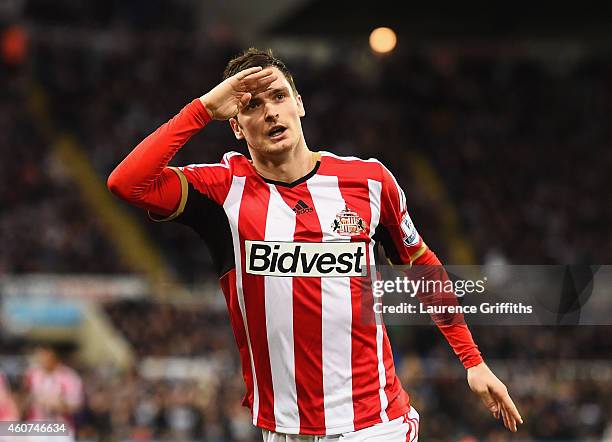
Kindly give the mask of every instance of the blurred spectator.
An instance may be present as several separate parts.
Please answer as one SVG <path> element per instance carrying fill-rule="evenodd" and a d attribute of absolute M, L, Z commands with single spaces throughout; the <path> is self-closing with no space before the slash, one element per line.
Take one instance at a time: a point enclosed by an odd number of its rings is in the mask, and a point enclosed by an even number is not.
<path fill-rule="evenodd" d="M 74 417 L 83 405 L 83 390 L 81 378 L 77 372 L 62 363 L 57 351 L 52 345 L 42 344 L 34 351 L 34 365 L 27 370 L 24 376 L 24 389 L 26 394 L 25 413 L 25 420 L 32 421 L 50 421 L 67 423 L 74 434 L 75 428 Z"/>
<path fill-rule="evenodd" d="M 19 419 L 19 415 L 17 406 L 15 401 L 12 395 L 11 390 L 6 378 L 2 372 L 0 372 L 0 421 L 15 421 Z"/>

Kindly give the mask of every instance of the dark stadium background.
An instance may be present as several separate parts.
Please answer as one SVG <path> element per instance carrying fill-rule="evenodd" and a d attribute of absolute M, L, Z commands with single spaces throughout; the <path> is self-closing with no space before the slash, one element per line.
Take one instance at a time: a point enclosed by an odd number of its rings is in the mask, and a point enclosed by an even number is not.
<path fill-rule="evenodd" d="M 455 264 L 493 263 L 585 266 L 612 263 L 612 30 L 611 6 L 590 10 L 587 4 L 544 2 L 457 2 L 453 5 L 387 2 L 188 0 L 163 1 L 0 0 L 1 63 L 0 68 L 0 288 L 3 312 L 0 327 L 0 367 L 17 393 L 34 344 L 50 340 L 84 379 L 86 405 L 77 416 L 80 440 L 199 440 L 221 442 L 262 440 L 240 402 L 243 392 L 235 344 L 207 252 L 194 234 L 183 226 L 154 224 L 107 193 L 104 178 L 134 145 L 191 100 L 215 86 L 228 59 L 247 46 L 272 47 L 293 72 L 308 113 L 303 124 L 310 149 L 381 159 L 392 170 L 406 191 L 412 217 L 426 241 L 444 262 Z M 526 422 L 514 436 L 489 416 L 468 389 L 462 368 L 438 332 L 430 327 L 391 327 L 397 370 L 422 417 L 422 441 L 612 440 L 611 326 L 566 325 L 558 327 L 472 327 L 475 339 L 495 372 L 506 382 Z M 226 150 L 247 150 L 235 141 L 227 125 L 217 122 L 193 138 L 173 164 L 216 162 Z M 375 55 L 368 46 L 368 34 L 377 26 L 389 26 L 398 33 L 398 46 L 388 55 Z"/>

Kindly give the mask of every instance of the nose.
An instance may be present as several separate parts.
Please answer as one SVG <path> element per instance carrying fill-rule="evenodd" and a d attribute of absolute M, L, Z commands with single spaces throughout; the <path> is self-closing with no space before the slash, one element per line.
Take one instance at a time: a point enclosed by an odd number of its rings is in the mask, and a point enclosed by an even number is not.
<path fill-rule="evenodd" d="M 274 122 L 278 120 L 279 116 L 278 112 L 276 111 L 274 106 L 271 102 L 267 102 L 264 109 L 265 111 L 265 121 L 268 122 Z"/>

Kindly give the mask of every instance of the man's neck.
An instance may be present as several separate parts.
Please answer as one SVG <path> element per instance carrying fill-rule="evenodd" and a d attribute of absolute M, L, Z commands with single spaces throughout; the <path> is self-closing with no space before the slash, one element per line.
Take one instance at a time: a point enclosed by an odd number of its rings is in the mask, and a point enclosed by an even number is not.
<path fill-rule="evenodd" d="M 316 163 L 316 158 L 313 152 L 309 150 L 305 143 L 300 143 L 296 148 L 284 153 L 267 154 L 251 150 L 252 165 L 258 173 L 265 178 L 270 180 L 291 183 L 307 175 L 314 167 Z"/>

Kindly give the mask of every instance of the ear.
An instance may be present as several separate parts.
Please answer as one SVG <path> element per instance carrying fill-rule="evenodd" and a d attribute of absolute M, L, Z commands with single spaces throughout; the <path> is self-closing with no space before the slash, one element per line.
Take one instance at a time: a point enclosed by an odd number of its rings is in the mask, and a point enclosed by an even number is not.
<path fill-rule="evenodd" d="M 229 119 L 230 126 L 237 140 L 241 140 L 244 139 L 244 135 L 242 131 L 242 129 L 236 117 L 233 117 Z"/>
<path fill-rule="evenodd" d="M 296 100 L 298 107 L 298 113 L 299 117 L 304 117 L 305 115 L 305 111 L 301 95 L 297 94 L 296 96 Z"/>

